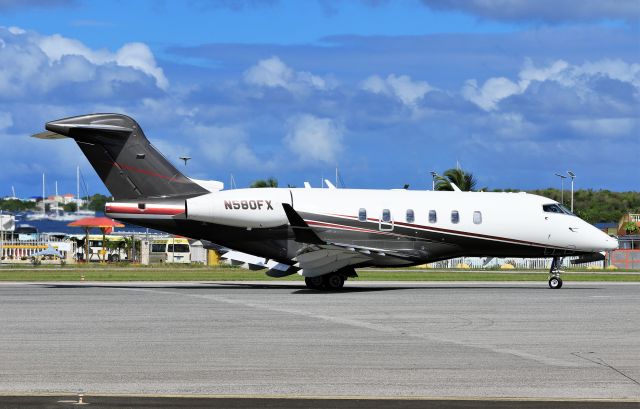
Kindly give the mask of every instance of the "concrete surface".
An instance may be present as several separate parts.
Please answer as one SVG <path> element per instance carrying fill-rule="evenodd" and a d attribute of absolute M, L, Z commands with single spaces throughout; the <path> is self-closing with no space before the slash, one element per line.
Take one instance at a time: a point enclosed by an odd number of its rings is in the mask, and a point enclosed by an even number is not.
<path fill-rule="evenodd" d="M 103 393 L 349 396 L 606 398 L 640 400 L 640 283 L 569 283 L 560 290 L 548 290 L 546 283 L 376 283 L 348 282 L 345 291 L 332 293 L 314 292 L 292 282 L 228 283 L 0 283 L 0 393 Z"/>

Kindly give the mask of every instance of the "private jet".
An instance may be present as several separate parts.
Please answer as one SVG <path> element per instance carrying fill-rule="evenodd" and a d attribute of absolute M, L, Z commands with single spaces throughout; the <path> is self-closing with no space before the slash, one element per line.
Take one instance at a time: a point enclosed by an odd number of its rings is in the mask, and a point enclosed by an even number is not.
<path fill-rule="evenodd" d="M 105 205 L 105 214 L 120 221 L 205 241 L 227 250 L 223 257 L 253 268 L 264 268 L 270 277 L 281 277 L 297 273 L 304 277 L 307 287 L 316 290 L 340 290 L 348 278 L 357 277 L 356 269 L 366 267 L 407 267 L 459 257 L 507 257 L 552 258 L 548 284 L 554 290 L 562 287 L 560 266 L 562 256 L 578 256 L 572 263 L 581 263 L 604 259 L 603 252 L 617 248 L 617 241 L 578 217 L 554 200 L 526 193 L 463 192 L 452 184 L 453 191 L 339 189 L 327 182 L 329 188 L 313 188 L 306 182 L 304 188 L 254 188 L 225 190 L 222 182 L 189 178 L 183 174 L 152 146 L 136 121 L 126 115 L 105 113 L 84 115 L 51 121 L 45 124 L 46 131 L 32 136 L 44 139 L 71 138 L 76 142 L 112 195 L 113 201 Z"/>

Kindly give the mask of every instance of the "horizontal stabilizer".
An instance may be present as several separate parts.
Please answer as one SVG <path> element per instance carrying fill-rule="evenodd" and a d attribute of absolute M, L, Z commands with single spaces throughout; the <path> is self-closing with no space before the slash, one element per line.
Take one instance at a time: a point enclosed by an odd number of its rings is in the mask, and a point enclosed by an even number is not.
<path fill-rule="evenodd" d="M 32 137 L 42 139 L 62 139 L 66 138 L 66 136 L 53 132 L 47 131 L 32 135 Z"/>
<path fill-rule="evenodd" d="M 48 131 L 73 138 L 77 137 L 81 137 L 85 135 L 104 134 L 124 137 L 133 132 L 133 129 L 128 127 L 116 125 L 104 124 L 93 124 L 71 123 L 63 123 L 54 121 L 46 124 L 45 127 Z"/>

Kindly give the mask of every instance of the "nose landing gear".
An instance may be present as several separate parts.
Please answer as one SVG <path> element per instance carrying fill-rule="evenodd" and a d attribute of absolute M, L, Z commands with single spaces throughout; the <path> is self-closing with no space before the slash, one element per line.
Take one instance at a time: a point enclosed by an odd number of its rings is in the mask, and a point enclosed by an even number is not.
<path fill-rule="evenodd" d="M 559 275 L 563 272 L 560 269 L 562 259 L 559 257 L 553 257 L 549 273 L 549 279 L 548 284 L 551 289 L 557 289 L 561 288 L 563 283 Z"/>

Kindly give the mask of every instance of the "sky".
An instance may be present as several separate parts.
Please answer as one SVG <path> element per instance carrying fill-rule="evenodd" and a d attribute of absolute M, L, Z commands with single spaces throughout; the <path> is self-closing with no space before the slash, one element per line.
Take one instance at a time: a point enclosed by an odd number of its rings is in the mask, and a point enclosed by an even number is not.
<path fill-rule="evenodd" d="M 186 175 L 201 179 L 215 179 L 244 188 L 257 179 L 276 177 L 282 185 L 302 186 L 305 180 L 319 188 L 322 177 L 333 180 L 338 167 L 341 185 L 350 188 L 431 188 L 431 170 L 440 173 L 458 165 L 478 178 L 478 187 L 531 189 L 561 186 L 556 173 L 575 172 L 575 187 L 640 192 L 640 2 L 636 0 L 538 0 L 533 2 L 473 0 L 183 0 L 93 1 L 77 0 L 0 0 L 0 196 L 11 195 L 12 185 L 20 198 L 40 194 L 42 173 L 46 173 L 48 195 L 57 180 L 60 192 L 75 192 L 75 168 L 79 165 L 89 193 L 108 193 L 72 139 L 46 141 L 28 137 L 43 130 L 47 121 L 95 112 L 117 112 L 134 117 L 154 145 Z M 186 166 L 178 158 L 184 155 L 192 157 Z"/>

